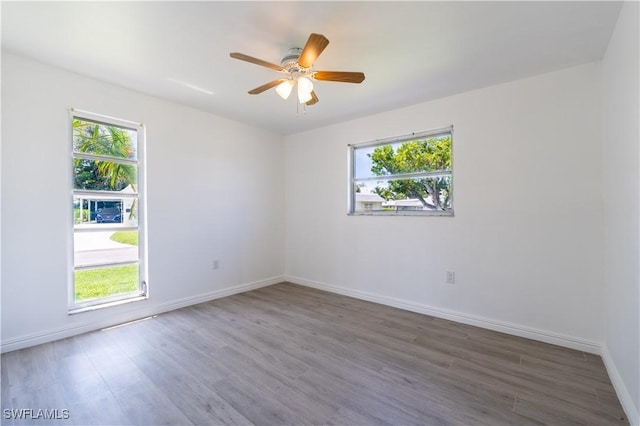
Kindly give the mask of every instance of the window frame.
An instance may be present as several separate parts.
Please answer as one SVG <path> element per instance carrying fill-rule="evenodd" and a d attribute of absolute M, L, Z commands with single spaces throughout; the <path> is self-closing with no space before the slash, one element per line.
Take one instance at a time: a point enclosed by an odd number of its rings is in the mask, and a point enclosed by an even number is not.
<path fill-rule="evenodd" d="M 68 313 L 72 314 L 99 309 L 131 302 L 149 299 L 147 256 L 146 161 L 146 129 L 143 124 L 82 110 L 71 108 L 69 112 L 69 135 L 67 140 L 69 144 L 69 165 L 67 169 L 69 173 L 69 201 L 68 205 L 72 205 L 76 197 L 82 196 L 87 199 L 102 200 L 120 200 L 124 198 L 134 198 L 137 202 L 136 210 L 137 218 L 137 224 L 116 223 L 105 226 L 80 228 L 76 227 L 73 209 L 69 210 L 70 226 L 68 233 L 70 252 L 68 265 Z M 138 232 L 138 257 L 137 262 L 107 262 L 86 267 L 76 267 L 75 260 L 75 249 L 74 236 L 76 232 L 112 231 L 134 230 Z M 73 142 L 74 138 L 73 122 L 74 119 L 89 121 L 93 123 L 122 128 L 136 132 L 136 159 L 122 158 L 86 153 L 76 153 Z M 125 265 L 138 264 L 138 289 L 133 292 L 80 302 L 75 301 L 75 271 L 80 270 L 85 270 L 97 267 L 112 266 L 127 266 Z M 135 165 L 137 170 L 136 183 L 136 192 L 132 194 L 120 194 L 116 196 L 116 191 L 76 189 L 74 183 L 74 162 L 76 158 L 113 161 L 123 164 Z"/>
<path fill-rule="evenodd" d="M 347 170 L 348 180 L 347 203 L 347 215 L 356 216 L 454 216 L 454 184 L 453 125 L 446 127 L 412 133 L 381 139 L 372 140 L 353 144 L 348 144 L 348 165 Z M 450 170 L 443 170 L 432 172 L 425 172 L 394 174 L 386 176 L 378 176 L 367 178 L 356 178 L 355 153 L 358 149 L 382 146 L 411 141 L 418 139 L 424 139 L 442 135 L 450 135 L 451 139 L 451 166 Z M 450 176 L 451 182 L 451 192 L 450 201 L 451 209 L 447 210 L 404 210 L 400 209 L 392 210 L 364 210 L 356 211 L 356 192 L 355 187 L 357 182 L 362 181 L 366 181 L 385 180 L 386 177 L 391 177 L 395 180 L 417 178 L 430 176 Z"/>

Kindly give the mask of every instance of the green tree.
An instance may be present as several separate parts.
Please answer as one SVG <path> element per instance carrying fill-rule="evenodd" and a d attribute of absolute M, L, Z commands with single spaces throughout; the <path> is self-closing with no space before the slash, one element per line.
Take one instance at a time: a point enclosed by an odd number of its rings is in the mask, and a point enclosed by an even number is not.
<path fill-rule="evenodd" d="M 378 176 L 397 174 L 444 171 L 451 171 L 451 136 L 436 138 L 429 138 L 404 142 L 396 149 L 391 145 L 378 146 L 369 156 L 372 162 L 371 172 Z M 387 200 L 396 200 L 410 198 L 418 199 L 426 208 L 437 210 L 444 210 L 450 207 L 451 187 L 450 175 L 394 180 L 389 182 L 387 187 L 376 187 L 374 192 Z"/>

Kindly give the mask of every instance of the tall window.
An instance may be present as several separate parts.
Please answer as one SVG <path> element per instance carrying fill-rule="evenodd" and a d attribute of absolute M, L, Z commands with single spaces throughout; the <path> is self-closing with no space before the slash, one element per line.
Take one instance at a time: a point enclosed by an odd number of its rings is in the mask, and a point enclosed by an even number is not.
<path fill-rule="evenodd" d="M 356 144 L 349 146 L 349 214 L 386 215 L 453 215 L 452 166 L 452 126 L 447 128 Z"/>
<path fill-rule="evenodd" d="M 99 306 L 106 306 L 126 300 L 135 300 L 147 297 L 145 253 L 144 154 L 144 131 L 142 125 L 76 110 L 72 112 L 72 159 L 73 199 L 72 205 L 74 261 L 72 288 L 69 299 L 71 312 Z"/>

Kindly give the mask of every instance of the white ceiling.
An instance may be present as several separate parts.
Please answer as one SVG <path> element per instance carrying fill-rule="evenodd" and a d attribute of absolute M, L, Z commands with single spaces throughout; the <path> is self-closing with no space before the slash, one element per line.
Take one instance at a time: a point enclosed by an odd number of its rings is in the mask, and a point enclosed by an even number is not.
<path fill-rule="evenodd" d="M 604 53 L 621 7 L 619 2 L 307 2 L 4 2 L 2 6 L 2 45 L 3 49 L 121 86 L 170 100 L 284 134 L 289 134 L 466 91 L 601 59 Z M 260 95 L 248 95 L 247 91 L 280 76 L 276 71 L 230 58 L 229 52 L 239 52 L 275 63 L 292 47 L 302 47 L 311 32 L 324 34 L 331 42 L 313 66 L 318 70 L 363 71 L 367 77 L 362 84 L 314 82 L 319 103 L 297 114 L 295 95 L 284 101 L 272 89 Z M 190 84 L 214 93 L 206 94 L 193 89 Z"/>

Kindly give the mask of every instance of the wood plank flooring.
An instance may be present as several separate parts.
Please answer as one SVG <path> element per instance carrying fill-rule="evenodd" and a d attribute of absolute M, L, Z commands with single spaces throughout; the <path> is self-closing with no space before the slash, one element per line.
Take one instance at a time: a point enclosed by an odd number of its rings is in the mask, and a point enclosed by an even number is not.
<path fill-rule="evenodd" d="M 506 425 L 591 425 L 628 424 L 599 356 L 520 338 L 287 283 L 272 286 L 159 315 L 151 319 L 33 347 L 1 355 L 2 424 L 209 425 L 227 424 L 238 425 Z M 33 409 L 33 418 L 39 409 L 68 410 L 69 418 L 55 420 L 31 419 L 8 419 L 6 409 Z"/>

